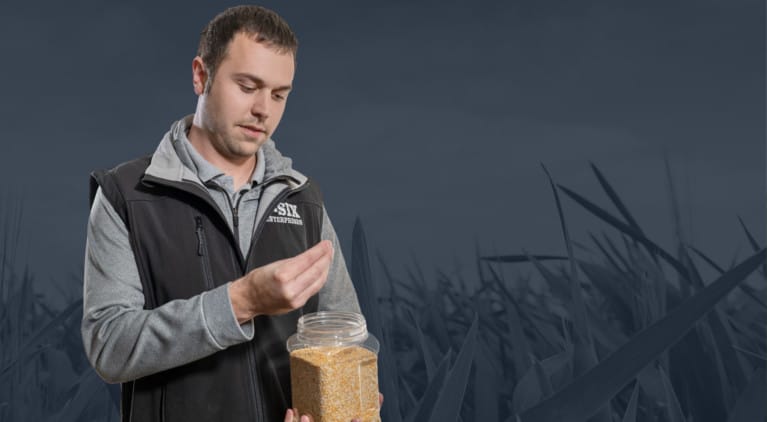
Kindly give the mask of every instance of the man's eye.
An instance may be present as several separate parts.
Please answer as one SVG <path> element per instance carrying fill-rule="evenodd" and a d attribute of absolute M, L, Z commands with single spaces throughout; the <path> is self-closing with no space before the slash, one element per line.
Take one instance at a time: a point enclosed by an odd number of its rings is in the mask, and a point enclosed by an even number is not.
<path fill-rule="evenodd" d="M 276 100 L 281 101 L 285 100 L 285 95 L 281 94 L 274 94 L 273 96 Z"/>
<path fill-rule="evenodd" d="M 243 85 L 240 85 L 240 88 L 243 92 L 250 93 L 254 92 L 257 89 L 254 87 L 247 86 Z"/>

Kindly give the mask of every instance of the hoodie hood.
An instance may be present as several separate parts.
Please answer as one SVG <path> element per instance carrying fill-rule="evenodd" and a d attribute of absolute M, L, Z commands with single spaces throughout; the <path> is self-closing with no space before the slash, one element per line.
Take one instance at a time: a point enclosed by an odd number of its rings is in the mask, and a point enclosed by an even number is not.
<path fill-rule="evenodd" d="M 174 147 L 175 142 L 188 142 L 186 133 L 192 122 L 193 115 L 188 115 L 173 123 L 169 131 L 165 134 L 153 155 L 145 174 L 162 179 L 175 182 L 190 181 L 200 184 L 199 179 L 195 173 L 183 164 Z M 281 154 L 276 148 L 274 141 L 270 137 L 261 147 L 264 157 L 265 165 L 264 182 L 277 178 L 287 178 L 292 189 L 306 183 L 307 177 L 296 170 L 292 168 L 292 159 Z"/>

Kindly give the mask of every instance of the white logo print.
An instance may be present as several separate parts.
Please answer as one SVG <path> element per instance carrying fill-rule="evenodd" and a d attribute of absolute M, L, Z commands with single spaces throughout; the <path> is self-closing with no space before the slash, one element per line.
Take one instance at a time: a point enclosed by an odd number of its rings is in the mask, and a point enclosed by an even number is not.
<path fill-rule="evenodd" d="M 298 225 L 303 225 L 303 221 L 297 211 L 297 205 L 290 204 L 285 202 L 281 202 L 275 207 L 272 215 L 268 217 L 267 222 L 276 223 L 284 223 Z"/>

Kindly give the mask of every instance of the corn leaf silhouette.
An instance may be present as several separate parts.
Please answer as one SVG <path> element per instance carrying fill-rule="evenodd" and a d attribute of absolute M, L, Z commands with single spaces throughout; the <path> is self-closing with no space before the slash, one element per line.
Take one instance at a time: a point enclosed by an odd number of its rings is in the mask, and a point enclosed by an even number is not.
<path fill-rule="evenodd" d="M 432 412 L 428 421 L 433 422 L 445 422 L 459 419 L 460 411 L 463 402 L 463 398 L 468 384 L 469 375 L 478 341 L 477 342 L 478 317 L 475 315 L 474 319 L 461 348 L 451 369 L 445 380 L 444 384 L 436 399 Z M 419 421 L 422 419 L 415 419 Z"/>
<path fill-rule="evenodd" d="M 665 398 L 665 404 L 668 415 L 669 422 L 685 422 L 686 420 L 669 378 L 661 366 L 658 366 L 658 371 L 664 388 Z"/>
<path fill-rule="evenodd" d="M 581 206 L 608 224 L 637 241 L 648 249 L 652 254 L 656 254 L 662 258 L 667 262 L 686 280 L 690 281 L 690 276 L 684 266 L 674 257 L 654 242 L 632 227 L 621 221 L 600 207 L 594 204 L 579 194 L 561 185 L 556 185 L 559 189 Z"/>
<path fill-rule="evenodd" d="M 385 398 L 381 413 L 382 418 L 396 422 L 401 420 L 399 408 L 399 398 L 397 384 L 397 380 L 394 376 L 397 372 L 393 356 L 389 345 L 390 339 L 385 334 L 381 322 L 377 300 L 377 295 L 370 266 L 366 239 L 362 223 L 358 216 L 353 227 L 352 260 L 351 277 L 358 295 L 361 309 L 365 317 L 369 332 L 376 336 L 380 343 L 379 360 L 379 386 Z"/>
<path fill-rule="evenodd" d="M 621 422 L 636 422 L 637 406 L 640 388 L 640 383 L 637 381 L 635 384 L 632 394 Z"/>
<path fill-rule="evenodd" d="M 589 164 L 603 189 L 609 198 L 629 225 L 643 235 L 645 235 L 635 219 L 617 193 L 595 164 L 590 162 Z"/>

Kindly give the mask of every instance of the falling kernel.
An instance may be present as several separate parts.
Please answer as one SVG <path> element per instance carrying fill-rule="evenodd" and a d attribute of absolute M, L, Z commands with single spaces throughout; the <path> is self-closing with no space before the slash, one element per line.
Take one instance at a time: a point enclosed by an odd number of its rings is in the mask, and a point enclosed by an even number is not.
<path fill-rule="evenodd" d="M 347 422 L 357 417 L 363 422 L 380 422 L 379 409 L 379 394 L 377 372 L 377 354 L 363 347 L 352 346 L 350 347 L 313 347 L 294 350 L 290 355 L 292 395 L 293 407 L 298 409 L 299 414 L 310 414 L 316 422 Z"/>

